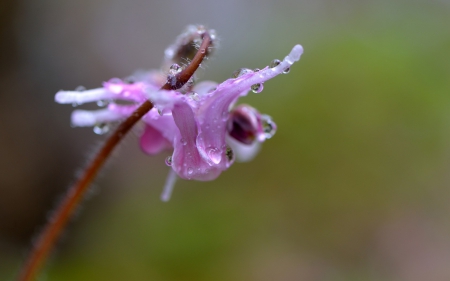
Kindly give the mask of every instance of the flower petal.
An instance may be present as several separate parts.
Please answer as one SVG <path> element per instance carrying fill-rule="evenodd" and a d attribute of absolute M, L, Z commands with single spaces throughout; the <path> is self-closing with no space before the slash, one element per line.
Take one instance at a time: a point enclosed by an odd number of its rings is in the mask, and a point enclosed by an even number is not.
<path fill-rule="evenodd" d="M 262 144 L 260 142 L 256 141 L 250 144 L 244 144 L 229 136 L 227 136 L 226 139 L 227 144 L 231 147 L 235 156 L 236 161 L 241 162 L 247 162 L 253 160 L 256 156 L 261 148 Z"/>
<path fill-rule="evenodd" d="M 143 151 L 148 154 L 151 155 L 157 154 L 163 150 L 171 147 L 171 143 L 166 139 L 163 136 L 160 131 L 151 126 L 147 124 L 145 124 L 145 128 L 143 133 L 140 138 L 140 146 Z"/>
<path fill-rule="evenodd" d="M 73 126 L 78 126 L 82 127 L 89 126 L 93 126 L 100 123 L 105 123 L 119 120 L 127 117 L 127 115 L 124 115 L 117 112 L 111 111 L 107 109 L 103 109 L 99 110 L 92 111 L 84 110 L 76 110 L 72 112 L 71 121 Z"/>
<path fill-rule="evenodd" d="M 154 85 L 143 82 L 129 83 L 124 82 L 118 78 L 114 78 L 105 83 L 104 81 L 103 85 L 104 89 L 111 93 L 115 94 L 114 99 L 120 99 L 133 101 L 138 102 L 142 102 L 146 100 L 145 91 L 150 90 L 155 90 L 158 88 Z"/>
<path fill-rule="evenodd" d="M 55 96 L 55 102 L 62 104 L 72 104 L 79 105 L 84 103 L 102 100 L 106 100 L 115 98 L 114 94 L 109 92 L 103 88 L 98 88 L 89 90 L 81 91 L 59 91 Z"/>
<path fill-rule="evenodd" d="M 180 177 L 185 179 L 206 180 L 211 180 L 216 178 L 221 173 L 221 169 L 217 169 L 217 167 L 212 167 L 206 163 L 199 153 L 196 142 L 198 133 L 198 129 L 194 114 L 190 106 L 186 103 L 179 102 L 175 105 L 172 112 L 173 117 L 176 124 L 179 129 L 179 134 L 175 136 L 174 143 L 174 153 L 172 159 L 172 167 Z"/>
<path fill-rule="evenodd" d="M 202 96 L 212 91 L 213 90 L 215 90 L 218 85 L 218 83 L 213 81 L 202 81 L 194 86 L 193 89 L 198 95 Z"/>
<path fill-rule="evenodd" d="M 301 57 L 303 49 L 300 45 L 296 45 L 288 55 L 276 66 L 272 68 L 267 67 L 257 72 L 250 72 L 234 79 L 229 79 L 217 86 L 216 90 L 201 96 L 199 102 L 200 106 L 196 111 L 196 116 L 199 127 L 199 135 L 197 143 L 200 154 L 205 158 L 210 160 L 209 163 L 213 165 L 219 164 L 223 166 L 226 159 L 225 151 L 226 147 L 225 139 L 226 123 L 229 117 L 229 110 L 239 97 L 246 95 L 253 85 L 262 83 L 282 73 Z M 264 141 L 264 138 L 259 140 Z"/>

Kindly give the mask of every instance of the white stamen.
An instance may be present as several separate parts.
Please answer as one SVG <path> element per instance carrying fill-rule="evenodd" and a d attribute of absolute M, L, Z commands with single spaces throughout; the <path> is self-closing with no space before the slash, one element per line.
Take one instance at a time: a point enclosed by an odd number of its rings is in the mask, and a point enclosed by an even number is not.
<path fill-rule="evenodd" d="M 103 109 L 99 110 L 92 111 L 84 110 L 77 110 L 73 111 L 71 117 L 72 125 L 77 126 L 83 127 L 88 126 L 94 126 L 95 124 L 115 121 L 123 118 L 124 116 L 116 112 L 111 111 L 107 109 Z"/>
<path fill-rule="evenodd" d="M 169 201 L 171 197 L 172 192 L 177 179 L 177 175 L 173 169 L 170 169 L 169 173 L 167 177 L 166 182 L 161 195 L 161 200 L 165 202 Z"/>
<path fill-rule="evenodd" d="M 55 96 L 55 102 L 62 104 L 70 104 L 74 103 L 79 105 L 80 104 L 106 99 L 115 97 L 110 93 L 109 93 L 103 88 L 97 88 L 92 90 L 80 91 L 59 91 Z"/>

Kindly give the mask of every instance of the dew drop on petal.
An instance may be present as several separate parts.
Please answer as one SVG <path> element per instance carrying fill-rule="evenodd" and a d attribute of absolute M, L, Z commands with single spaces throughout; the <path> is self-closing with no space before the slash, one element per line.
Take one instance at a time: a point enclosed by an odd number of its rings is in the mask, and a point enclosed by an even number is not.
<path fill-rule="evenodd" d="M 193 172 L 193 168 L 191 167 L 190 166 L 187 170 L 187 171 L 190 176 Z"/>
<path fill-rule="evenodd" d="M 281 63 L 281 61 L 277 59 L 274 59 L 269 65 L 270 68 L 273 68 L 277 66 Z"/>
<path fill-rule="evenodd" d="M 118 78 L 112 78 L 107 82 L 114 84 L 118 84 L 122 83 L 122 80 Z"/>
<path fill-rule="evenodd" d="M 267 115 L 261 115 L 261 119 L 264 135 L 266 139 L 270 139 L 276 132 L 276 124 L 273 122 L 271 117 Z"/>
<path fill-rule="evenodd" d="M 199 100 L 199 95 L 195 92 L 192 92 L 188 93 L 188 95 L 192 100 L 197 101 Z"/>
<path fill-rule="evenodd" d="M 168 156 L 167 158 L 166 156 L 165 163 L 167 166 L 172 166 L 172 156 Z"/>
<path fill-rule="evenodd" d="M 290 71 L 290 67 L 287 67 L 283 72 L 283 74 L 288 74 Z"/>
<path fill-rule="evenodd" d="M 224 121 L 228 120 L 229 114 L 229 112 L 228 111 L 224 111 L 222 114 L 222 121 Z"/>
<path fill-rule="evenodd" d="M 180 141 L 182 144 L 183 145 L 187 145 L 187 141 L 183 138 L 181 138 Z"/>
<path fill-rule="evenodd" d="M 108 124 L 106 123 L 98 123 L 100 124 L 96 124 L 93 128 L 94 133 L 100 135 L 102 135 L 108 132 L 109 130 L 110 129 Z"/>
<path fill-rule="evenodd" d="M 110 102 L 106 100 L 99 100 L 98 102 L 97 100 L 97 104 L 100 108 L 101 107 L 107 106 Z"/>
<path fill-rule="evenodd" d="M 134 84 L 136 80 L 137 79 L 132 76 L 130 76 L 126 78 L 125 77 L 124 82 L 126 82 L 128 84 Z"/>
<path fill-rule="evenodd" d="M 215 147 L 211 147 L 207 149 L 207 154 L 211 161 L 215 164 L 219 164 L 221 160 L 221 150 Z"/>
<path fill-rule="evenodd" d="M 262 83 L 259 83 L 255 84 L 251 86 L 251 90 L 255 93 L 259 93 L 262 92 L 263 88 L 263 84 Z"/>
<path fill-rule="evenodd" d="M 87 89 L 83 86 L 79 86 L 75 88 L 75 91 L 81 92 L 86 90 Z"/>
<path fill-rule="evenodd" d="M 233 78 L 237 78 L 249 73 L 253 73 L 253 70 L 246 68 L 241 68 L 233 72 L 232 77 Z"/>

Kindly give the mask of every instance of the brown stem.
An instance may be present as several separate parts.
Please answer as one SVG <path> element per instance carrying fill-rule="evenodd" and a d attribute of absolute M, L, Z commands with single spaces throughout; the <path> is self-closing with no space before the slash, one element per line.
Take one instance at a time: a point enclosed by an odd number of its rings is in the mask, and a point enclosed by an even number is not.
<path fill-rule="evenodd" d="M 153 103 L 147 100 L 140 105 L 138 109 L 119 125 L 112 135 L 111 134 L 95 157 L 75 184 L 69 188 L 63 200 L 45 226 L 22 268 L 17 281 L 29 281 L 33 280 L 39 269 L 47 257 L 80 201 L 91 183 L 106 160 L 117 145 L 136 123 L 149 111 L 153 108 Z M 205 57 L 207 48 L 211 45 L 211 38 L 207 32 L 204 33 L 202 43 L 199 50 L 189 65 L 181 72 L 176 75 L 172 82 L 168 81 L 163 85 L 161 89 L 168 90 L 172 90 L 180 88 L 189 80 Z"/>

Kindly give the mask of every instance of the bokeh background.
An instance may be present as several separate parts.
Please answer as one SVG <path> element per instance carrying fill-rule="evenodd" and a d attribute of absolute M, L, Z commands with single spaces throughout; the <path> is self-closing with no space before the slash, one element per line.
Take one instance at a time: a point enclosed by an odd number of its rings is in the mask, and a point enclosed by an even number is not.
<path fill-rule="evenodd" d="M 0 280 L 12 280 L 45 218 L 93 151 L 105 137 L 95 135 L 90 128 L 70 128 L 71 106 L 54 104 L 54 94 L 61 89 L 73 89 L 80 85 L 91 88 L 112 77 L 124 77 L 139 69 L 158 68 L 164 50 L 188 23 L 201 23 L 217 30 L 221 39 L 220 47 L 201 73 L 203 79 L 223 81 L 240 67 L 262 68 L 275 58 L 283 58 L 296 43 L 304 45 L 305 54 L 289 73 L 267 82 L 262 94 L 252 94 L 242 100 L 271 115 L 280 128 L 253 162 L 235 165 L 213 182 L 179 181 L 169 204 L 160 202 L 159 197 L 167 172 L 164 159 L 170 152 L 149 158 L 140 152 L 135 134 L 128 136 L 96 184 L 92 194 L 66 232 L 55 254 L 41 275 L 41 280 L 432 280 L 450 280 L 450 0 L 377 1 L 289 0 L 170 1 L 2 0 L 0 7 Z"/>

